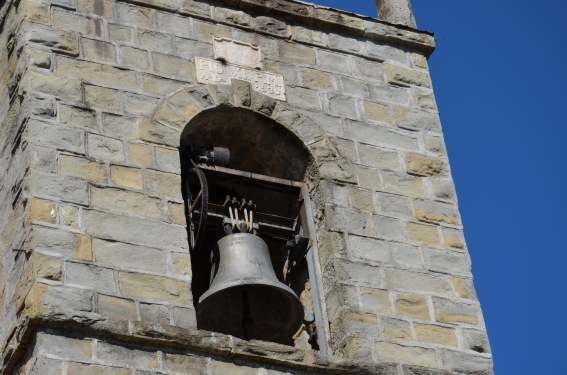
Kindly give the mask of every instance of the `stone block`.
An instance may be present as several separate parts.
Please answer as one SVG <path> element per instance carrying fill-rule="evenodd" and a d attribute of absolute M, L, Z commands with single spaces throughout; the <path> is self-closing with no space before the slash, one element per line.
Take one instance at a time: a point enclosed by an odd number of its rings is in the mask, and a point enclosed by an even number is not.
<path fill-rule="evenodd" d="M 390 123 L 392 122 L 392 117 L 390 113 L 390 109 L 388 106 L 381 104 L 369 102 L 364 102 L 363 105 L 365 118 L 371 120 L 379 122 Z"/>
<path fill-rule="evenodd" d="M 85 96 L 85 103 L 90 107 L 102 108 L 102 109 L 118 111 L 121 107 L 120 100 L 120 95 L 118 90 L 108 88 L 104 87 L 96 86 L 85 84 L 84 88 Z"/>
<path fill-rule="evenodd" d="M 328 109 L 331 114 L 346 118 L 354 119 L 358 118 L 357 110 L 356 109 L 358 106 L 357 100 L 353 97 L 344 95 L 329 95 L 327 98 L 327 103 Z"/>
<path fill-rule="evenodd" d="M 485 331 L 474 330 L 470 329 L 462 329 L 461 333 L 463 340 L 463 348 L 466 350 L 471 350 L 475 351 L 479 353 L 491 353 L 491 350 L 489 342 L 488 337 Z"/>
<path fill-rule="evenodd" d="M 360 287 L 360 300 L 364 311 L 373 312 L 378 314 L 389 315 L 392 313 L 391 305 L 388 291 L 379 289 L 371 288 Z"/>
<path fill-rule="evenodd" d="M 333 89 L 335 87 L 334 82 L 333 75 L 328 73 L 313 69 L 300 69 L 300 75 L 303 85 L 307 88 Z"/>
<path fill-rule="evenodd" d="M 16 286 L 14 294 L 17 310 L 19 310 L 27 295 L 34 284 L 36 279 L 41 278 L 53 280 L 62 280 L 63 259 L 43 254 L 36 251 L 32 253 Z"/>
<path fill-rule="evenodd" d="M 94 14 L 102 17 L 106 17 L 111 18 L 113 15 L 112 4 L 110 0 L 77 0 L 77 10 L 82 13 L 89 15 Z"/>
<path fill-rule="evenodd" d="M 340 77 L 341 86 L 343 94 L 351 95 L 368 99 L 371 97 L 371 91 L 367 82 L 368 81 L 355 79 L 348 77 L 344 77 Z"/>
<path fill-rule="evenodd" d="M 410 135 L 398 132 L 389 127 L 371 123 L 358 121 L 351 121 L 347 120 L 346 134 L 354 139 L 364 143 L 376 146 L 385 146 L 391 149 L 392 147 L 410 150 L 419 150 L 419 143 L 417 138 Z"/>
<path fill-rule="evenodd" d="M 359 309 L 359 298 L 356 286 L 354 286 L 342 283 L 339 279 L 332 287 L 330 287 L 325 297 L 327 309 L 327 314 L 331 322 L 340 310 L 346 307 L 355 310 Z"/>
<path fill-rule="evenodd" d="M 167 253 L 162 250 L 142 246 L 138 246 L 125 243 L 100 240 L 101 239 L 94 239 L 93 244 L 94 253 L 97 260 L 97 264 L 115 269 L 128 270 L 150 271 L 165 274 L 167 271 Z"/>
<path fill-rule="evenodd" d="M 415 92 L 414 95 L 414 102 L 419 109 L 421 109 L 433 111 L 437 111 L 437 106 L 434 94 L 431 92 L 425 92 L 427 93 L 419 92 Z"/>
<path fill-rule="evenodd" d="M 413 341 L 410 324 L 407 321 L 403 320 L 386 317 L 381 317 L 380 319 L 382 323 L 384 338 L 389 341 L 393 341 L 406 342 Z"/>
<path fill-rule="evenodd" d="M 397 241 L 406 241 L 406 235 L 405 235 L 403 223 L 399 219 L 379 215 L 375 215 L 374 220 L 376 228 L 376 234 L 381 238 Z"/>
<path fill-rule="evenodd" d="M 155 52 L 152 53 L 153 69 L 156 74 L 172 78 L 191 82 L 195 82 L 195 69 L 192 63 L 182 58 L 165 54 Z"/>
<path fill-rule="evenodd" d="M 357 312 L 346 309 L 342 309 L 334 319 L 332 319 L 330 327 L 332 341 L 338 342 L 347 335 L 351 335 L 377 337 L 379 336 L 379 330 L 377 318 L 375 314 Z"/>
<path fill-rule="evenodd" d="M 290 33 L 287 26 L 285 22 L 279 20 L 271 17 L 260 16 L 255 18 L 255 30 L 262 33 L 265 33 L 288 39 Z"/>
<path fill-rule="evenodd" d="M 54 173 L 48 173 L 37 170 L 33 170 L 29 188 L 30 188 L 30 194 L 67 202 L 81 204 L 88 204 L 88 182 L 64 176 Z"/>
<path fill-rule="evenodd" d="M 464 298 L 475 300 L 477 299 L 476 293 L 473 282 L 472 278 L 468 278 L 457 276 L 452 276 L 453 284 L 456 292 L 459 297 Z"/>
<path fill-rule="evenodd" d="M 118 68 L 113 66 L 59 56 L 56 58 L 57 64 L 57 73 L 66 77 L 81 79 L 92 84 L 126 90 L 131 90 L 135 91 L 137 88 L 136 73 L 134 72 Z"/>
<path fill-rule="evenodd" d="M 363 49 L 364 44 L 358 39 L 351 37 L 346 37 L 332 32 L 328 34 L 328 46 L 332 49 L 343 51 L 351 53 L 360 53 Z"/>
<path fill-rule="evenodd" d="M 166 371 L 170 371 L 175 373 L 192 374 L 202 374 L 207 373 L 207 367 L 208 362 L 205 358 L 188 354 L 184 354 L 164 353 L 163 358 L 163 366 Z"/>
<path fill-rule="evenodd" d="M 458 251 L 462 250 L 466 248 L 466 246 L 462 229 L 458 229 L 445 227 L 441 227 L 441 230 L 443 238 L 443 243 L 446 249 L 453 249 Z"/>
<path fill-rule="evenodd" d="M 173 307 L 173 311 L 174 323 L 177 326 L 190 329 L 197 329 L 196 315 L 195 310 L 190 308 L 177 307 Z"/>
<path fill-rule="evenodd" d="M 80 80 L 46 74 L 36 71 L 28 71 L 24 77 L 22 86 L 23 90 L 37 92 L 54 96 L 65 101 L 76 102 L 80 101 L 82 96 Z"/>
<path fill-rule="evenodd" d="M 409 198 L 403 195 L 384 193 L 379 192 L 375 194 L 376 203 L 378 207 L 381 214 L 389 216 L 403 219 L 407 219 L 412 218 L 413 214 L 410 203 Z"/>
<path fill-rule="evenodd" d="M 79 42 L 77 33 L 70 31 L 59 30 L 46 26 L 31 23 L 26 25 L 25 32 L 25 37 L 28 42 L 36 44 L 42 45 L 57 52 L 74 56 L 79 55 Z"/>
<path fill-rule="evenodd" d="M 123 320 L 138 320 L 138 317 L 135 303 L 131 300 L 102 294 L 98 294 L 97 303 L 97 312 L 103 316 L 107 316 L 111 318 Z"/>
<path fill-rule="evenodd" d="M 95 237 L 106 239 L 113 241 L 123 242 L 167 250 L 180 251 L 188 250 L 186 229 L 180 226 L 164 223 L 154 222 L 139 218 L 129 217 L 101 212 L 92 210 L 83 210 L 83 224 L 86 231 Z"/>
<path fill-rule="evenodd" d="M 146 141 L 152 143 L 165 145 L 173 147 L 179 146 L 180 139 L 180 135 L 179 130 L 173 129 L 169 127 L 163 125 L 146 117 L 143 117 L 140 124 L 140 136 L 141 140 Z"/>
<path fill-rule="evenodd" d="M 377 212 L 374 206 L 373 195 L 371 190 L 356 188 L 350 188 L 350 200 L 353 208 L 372 213 Z"/>
<path fill-rule="evenodd" d="M 405 86 L 418 86 L 427 88 L 431 88 L 431 81 L 428 73 L 426 72 L 410 69 L 400 66 L 387 63 L 383 65 L 384 67 L 387 82 L 394 85 Z"/>
<path fill-rule="evenodd" d="M 145 217 L 159 221 L 164 218 L 161 200 L 156 198 L 149 197 L 143 194 L 133 192 L 119 189 L 109 188 L 99 188 L 93 185 L 91 188 L 91 207 L 103 210 L 122 214 Z"/>
<path fill-rule="evenodd" d="M 405 155 L 406 169 L 408 174 L 419 176 L 438 176 L 445 172 L 446 165 L 446 161 L 442 159 L 427 156 L 418 154 L 411 153 Z"/>
<path fill-rule="evenodd" d="M 103 132 L 106 136 L 118 139 L 125 139 L 138 140 L 138 119 L 134 117 L 122 115 L 118 115 L 109 113 L 102 113 L 102 124 Z"/>
<path fill-rule="evenodd" d="M 427 248 L 426 247 L 423 251 L 425 261 L 425 265 L 429 270 L 457 275 L 464 275 L 468 276 L 471 275 L 471 264 L 469 255 L 464 252 L 460 252 Z"/>
<path fill-rule="evenodd" d="M 404 105 L 409 103 L 409 90 L 405 88 L 397 87 L 390 86 L 381 84 L 371 84 L 370 87 L 372 93 L 372 97 L 376 100 L 381 102 L 385 102 Z"/>
<path fill-rule="evenodd" d="M 142 115 L 148 115 L 153 112 L 158 104 L 158 100 L 157 98 L 135 93 L 127 92 L 122 92 L 122 98 L 124 111 L 131 114 Z"/>
<path fill-rule="evenodd" d="M 160 276 L 140 273 L 124 272 L 119 272 L 119 279 L 120 291 L 122 295 L 146 301 L 150 301 L 172 303 L 186 305 L 192 305 L 192 295 L 190 285 L 185 281 L 178 280 Z"/>
<path fill-rule="evenodd" d="M 172 254 L 172 264 L 175 274 L 185 277 L 191 277 L 192 273 L 191 264 L 191 259 L 189 255 L 185 254 Z"/>
<path fill-rule="evenodd" d="M 361 187 L 375 190 L 380 187 L 381 183 L 380 182 L 380 177 L 375 169 L 362 166 L 358 165 L 355 165 L 355 170 L 359 186 Z"/>
<path fill-rule="evenodd" d="M 440 294 L 449 294 L 452 290 L 450 282 L 446 279 L 435 277 L 429 274 L 397 269 L 385 269 L 386 285 L 390 288 L 402 291 L 415 292 L 420 292 Z"/>
<path fill-rule="evenodd" d="M 430 181 L 434 196 L 439 199 L 450 200 L 456 202 L 457 198 L 454 185 L 452 180 L 450 179 L 432 178 Z"/>
<path fill-rule="evenodd" d="M 157 304 L 140 303 L 140 314 L 141 320 L 163 325 L 171 325 L 171 314 L 170 309 L 168 306 Z"/>
<path fill-rule="evenodd" d="M 176 174 L 162 172 L 154 170 L 146 170 L 146 177 L 147 187 L 150 193 L 160 196 L 174 199 L 178 201 L 182 201 L 181 188 L 181 179 L 180 175 Z"/>
<path fill-rule="evenodd" d="M 330 72 L 334 74 L 342 74 L 348 76 L 352 75 L 351 68 L 351 64 L 350 57 L 346 55 L 338 54 L 334 52 L 328 52 L 321 50 L 317 50 L 317 58 L 319 66 L 321 70 Z M 284 56 L 288 56 L 284 54 Z"/>
<path fill-rule="evenodd" d="M 59 103 L 58 110 L 58 119 L 59 123 L 67 126 L 90 129 L 96 131 L 99 129 L 98 121 L 96 112 L 92 110 L 84 108 L 74 106 L 66 105 L 62 103 Z"/>
<path fill-rule="evenodd" d="M 315 53 L 315 48 L 303 46 L 299 44 L 288 42 L 283 43 L 278 43 L 278 48 L 279 56 L 285 56 L 285 58 L 279 60 L 285 60 L 286 63 L 297 65 L 308 65 L 312 66 L 316 64 Z"/>
<path fill-rule="evenodd" d="M 291 40 L 302 43 L 324 47 L 328 46 L 327 45 L 327 35 L 324 33 L 316 29 L 297 25 L 298 26 L 292 26 L 291 33 Z"/>
<path fill-rule="evenodd" d="M 423 320 L 431 320 L 430 318 L 429 309 L 427 301 L 424 297 L 419 295 L 405 294 L 399 294 L 396 299 L 396 309 L 397 315 L 404 316 L 416 319 Z"/>
<path fill-rule="evenodd" d="M 38 120 L 34 119 L 30 119 L 28 123 L 28 140 L 32 143 L 61 150 L 82 154 L 85 150 L 85 138 L 83 130 L 59 126 Z"/>
<path fill-rule="evenodd" d="M 150 67 L 150 57 L 148 51 L 145 50 L 127 46 L 121 46 L 120 49 L 121 62 L 123 66 L 133 68 L 139 70 L 148 70 Z"/>
<path fill-rule="evenodd" d="M 111 174 L 111 178 L 112 182 L 118 186 L 123 187 L 129 188 L 137 190 L 142 190 L 143 186 L 142 173 L 140 169 L 115 165 L 110 166 Z"/>
<path fill-rule="evenodd" d="M 420 224 L 420 223 L 409 222 L 407 225 L 407 230 L 409 238 L 412 242 L 421 243 L 432 246 L 440 246 L 440 236 L 437 226 Z"/>
<path fill-rule="evenodd" d="M 424 55 L 417 53 L 411 53 L 410 55 L 412 64 L 416 67 L 424 69 L 429 69 L 427 59 Z"/>
<path fill-rule="evenodd" d="M 356 262 L 344 259 L 337 258 L 325 266 L 323 272 L 323 277 L 335 278 L 335 279 L 345 283 L 375 288 L 384 288 L 384 281 L 382 276 L 380 275 L 379 268 L 375 266 L 360 262 Z"/>
<path fill-rule="evenodd" d="M 65 257 L 74 258 L 78 247 L 80 243 L 79 240 L 79 236 L 75 233 L 67 232 L 57 228 L 52 228 L 35 225 L 33 227 L 33 246 L 40 250 L 47 250 Z"/>
<path fill-rule="evenodd" d="M 329 229 L 356 234 L 365 235 L 371 235 L 374 233 L 375 229 L 371 214 L 360 211 L 356 209 L 333 206 L 327 206 L 326 213 L 326 225 Z"/>
<path fill-rule="evenodd" d="M 82 157 L 72 156 L 73 155 L 60 154 L 59 159 L 60 171 L 61 175 L 75 177 L 96 182 L 107 182 L 107 173 L 104 164 L 94 162 Z"/>
<path fill-rule="evenodd" d="M 43 170 L 49 172 L 57 172 L 57 151 L 51 148 L 38 146 L 33 146 L 31 149 L 31 165 L 34 169 L 39 170 Z"/>
<path fill-rule="evenodd" d="M 420 221 L 433 224 L 444 223 L 454 225 L 459 225 L 460 223 L 457 206 L 452 204 L 437 201 L 420 199 L 415 199 L 413 203 L 417 220 Z"/>
<path fill-rule="evenodd" d="M 367 80 L 367 82 L 380 83 L 384 82 L 384 76 L 383 65 L 367 59 L 356 57 L 352 57 L 352 60 L 354 63 L 353 75 L 358 78 Z"/>
<path fill-rule="evenodd" d="M 120 2 L 116 4 L 116 16 L 120 23 L 124 25 L 130 25 L 135 26 L 139 28 L 146 29 L 152 29 L 153 23 L 153 15 L 155 11 L 153 9 L 139 6 L 131 4 Z"/>
<path fill-rule="evenodd" d="M 359 144 L 360 163 L 366 166 L 373 167 L 385 170 L 396 171 L 401 172 L 401 166 L 399 153 L 394 151 L 386 150 L 382 148 L 372 146 L 364 144 Z"/>
<path fill-rule="evenodd" d="M 33 222 L 35 221 L 49 223 L 53 224 L 57 222 L 57 218 L 58 216 L 57 211 L 58 211 L 56 203 L 51 201 L 36 198 L 32 198 L 28 201 L 29 209 L 28 214 L 29 222 Z"/>
<path fill-rule="evenodd" d="M 79 211 L 78 207 L 65 205 L 60 208 L 61 215 L 60 219 L 61 225 L 70 227 L 74 229 L 79 229 Z"/>
<path fill-rule="evenodd" d="M 146 30 L 138 30 L 138 37 L 139 45 L 151 51 L 160 52 L 166 54 L 172 54 L 174 49 L 173 48 L 173 39 L 170 34 L 162 33 Z"/>
<path fill-rule="evenodd" d="M 104 41 L 93 39 L 81 38 L 81 42 L 83 57 L 90 60 L 94 60 L 98 62 L 109 63 L 116 64 L 116 47 L 112 44 Z"/>
<path fill-rule="evenodd" d="M 339 347 L 337 354 L 341 355 L 345 358 L 362 361 L 367 361 L 373 357 L 373 340 L 367 337 L 359 337 L 356 336 L 352 337 L 345 337 Z M 268 371 L 268 375 L 291 375 L 291 373 L 282 373 L 274 371 Z"/>
<path fill-rule="evenodd" d="M 232 39 L 232 29 L 227 26 L 216 24 L 208 22 L 204 22 L 199 20 L 195 20 L 194 23 L 195 35 L 198 40 L 209 43 L 211 42 L 211 34 L 218 38 L 223 38 Z"/>
<path fill-rule="evenodd" d="M 78 236 L 78 244 L 76 254 L 76 259 L 81 260 L 92 262 L 93 261 L 92 238 L 88 235 L 82 234 Z"/>
<path fill-rule="evenodd" d="M 133 375 L 132 369 L 125 368 L 104 366 L 92 364 L 87 364 L 76 362 L 70 362 L 67 368 L 67 375 Z"/>
<path fill-rule="evenodd" d="M 93 292 L 90 290 L 72 287 L 64 285 L 49 285 L 45 301 L 47 305 L 64 309 L 68 309 L 82 311 L 93 311 Z"/>
<path fill-rule="evenodd" d="M 412 131 L 425 131 L 441 133 L 441 126 L 438 114 L 422 111 L 418 111 L 405 107 L 396 107 L 394 111 L 396 118 L 396 125 L 400 128 Z"/>
<path fill-rule="evenodd" d="M 287 89 L 287 93 L 289 104 L 301 108 L 312 111 L 321 111 L 321 101 L 319 96 L 318 91 L 297 87 L 291 87 Z"/>
<path fill-rule="evenodd" d="M 459 351 L 449 350 L 441 350 L 440 354 L 443 367 L 451 371 L 456 371 L 466 373 L 472 373 L 482 375 L 494 374 L 493 369 L 492 358 L 489 356 L 483 356 L 465 353 Z"/>
<path fill-rule="evenodd" d="M 402 49 L 378 42 L 370 40 L 366 42 L 366 50 L 368 55 L 372 57 L 383 61 L 387 61 L 387 60 L 401 63 L 402 64 L 407 65 L 408 61 L 408 53 Z M 387 63 L 386 62 L 385 66 L 394 66 Z"/>
<path fill-rule="evenodd" d="M 356 258 L 369 261 L 380 262 L 390 262 L 391 260 L 390 252 L 386 241 L 365 237 L 350 235 L 348 238 L 348 248 L 350 253 Z"/>
<path fill-rule="evenodd" d="M 128 144 L 128 154 L 130 163 L 141 166 L 146 167 L 152 167 L 152 160 L 151 149 L 149 145 L 145 144 Z"/>
<path fill-rule="evenodd" d="M 51 52 L 33 49 L 30 48 L 30 59 L 29 64 L 36 67 L 46 69 L 51 69 L 52 63 L 51 56 Z"/>
<path fill-rule="evenodd" d="M 435 350 L 418 347 L 404 346 L 398 344 L 383 342 L 378 342 L 376 345 L 376 350 L 379 361 L 402 363 L 428 367 L 436 367 L 437 364 Z"/>
<path fill-rule="evenodd" d="M 50 9 L 49 4 L 45 4 L 28 1 L 28 2 L 21 3 L 22 7 L 22 11 L 24 14 L 24 18 L 30 21 L 35 23 L 39 23 L 47 25 L 51 25 Z"/>
<path fill-rule="evenodd" d="M 91 359 L 93 355 L 92 339 L 78 339 L 57 335 L 50 334 L 42 332 L 37 332 L 37 342 L 36 344 L 40 353 L 48 355 L 56 356 L 62 359 L 71 360 L 87 361 Z"/>
<path fill-rule="evenodd" d="M 159 367 L 158 352 L 150 349 L 135 349 L 130 347 L 119 345 L 115 345 L 102 341 L 98 341 L 96 351 L 97 359 L 106 365 L 123 366 L 127 366 L 136 369 L 139 373 L 138 369 L 156 369 Z"/>
<path fill-rule="evenodd" d="M 87 140 L 88 146 L 87 150 L 90 157 L 98 160 L 108 162 L 125 162 L 125 157 L 124 146 L 121 140 L 98 135 L 97 134 L 87 133 Z"/>
<path fill-rule="evenodd" d="M 176 37 L 174 41 L 177 55 L 191 61 L 195 57 L 213 56 L 213 51 L 211 43 L 206 43 L 199 41 L 177 37 Z"/>
<path fill-rule="evenodd" d="M 217 374 L 246 375 L 259 375 L 259 369 L 257 368 L 247 366 L 242 364 L 240 365 L 228 362 L 222 362 L 217 360 L 213 360 L 211 364 L 211 374 Z"/>
<path fill-rule="evenodd" d="M 456 333 L 456 329 L 452 328 L 428 324 L 420 324 L 416 323 L 414 326 L 416 333 L 418 341 L 426 343 L 430 343 L 440 345 L 451 347 L 457 347 L 458 345 Z"/>
<path fill-rule="evenodd" d="M 214 19 L 226 23 L 233 24 L 245 27 L 251 27 L 254 25 L 254 21 L 252 17 L 248 14 L 242 11 L 230 9 L 219 7 L 214 7 Z"/>
<path fill-rule="evenodd" d="M 86 264 L 79 263 L 67 262 L 66 265 L 66 283 L 78 285 L 93 289 L 100 292 L 105 292 L 116 293 L 117 289 L 113 270 Z"/>
<path fill-rule="evenodd" d="M 211 11 L 210 9 L 210 5 L 203 3 L 198 2 L 194 0 L 181 0 L 181 6 L 179 10 L 180 14 L 194 14 L 204 16 L 210 16 Z"/>
<path fill-rule="evenodd" d="M 390 242 L 389 244 L 392 257 L 394 264 L 404 267 L 417 268 L 423 268 L 423 263 L 421 254 L 420 249 L 416 246 L 404 243 L 398 242 Z"/>
<path fill-rule="evenodd" d="M 117 42 L 131 43 L 133 39 L 134 31 L 135 30 L 131 27 L 115 24 L 109 23 L 107 24 L 109 39 L 110 41 Z"/>
<path fill-rule="evenodd" d="M 176 15 L 170 13 L 162 12 L 157 11 L 156 14 L 156 21 L 157 29 L 170 34 L 186 36 L 190 36 L 192 33 L 190 20 L 189 18 Z"/>
<path fill-rule="evenodd" d="M 433 297 L 433 304 L 435 311 L 435 318 L 438 322 L 451 324 L 452 323 L 466 323 L 475 325 L 480 323 L 478 317 L 480 313 L 480 307 L 477 305 L 472 305 L 461 303 L 447 299 Z"/>

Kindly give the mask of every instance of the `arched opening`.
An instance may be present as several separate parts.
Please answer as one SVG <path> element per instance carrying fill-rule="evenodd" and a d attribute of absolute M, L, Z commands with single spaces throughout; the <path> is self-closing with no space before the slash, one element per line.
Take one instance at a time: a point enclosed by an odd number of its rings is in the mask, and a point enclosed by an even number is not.
<path fill-rule="evenodd" d="M 197 313 L 197 327 L 229 334 L 246 339 L 253 338 L 268 340 L 292 345 L 317 347 L 317 335 L 310 315 L 314 310 L 306 255 L 311 240 L 307 232 L 302 188 L 307 169 L 312 160 L 310 153 L 301 140 L 288 130 L 271 119 L 246 109 L 219 106 L 202 112 L 191 120 L 181 135 L 180 150 L 182 161 L 182 177 L 193 269 L 192 291 Z M 265 274 L 268 261 L 275 272 L 274 281 L 264 276 L 257 297 L 247 278 L 250 273 Z M 263 265 L 259 259 L 242 262 L 242 256 L 255 257 L 261 249 L 249 250 L 257 244 L 266 244 L 269 260 Z M 229 161 L 220 166 L 215 159 L 214 147 L 227 149 L 231 155 Z M 308 322 L 291 332 L 283 333 L 293 319 Z M 254 304 L 264 304 L 258 311 L 270 316 L 265 320 L 253 316 Z M 204 307 L 215 296 L 222 296 L 214 301 L 220 308 Z M 236 295 L 235 309 L 229 308 L 228 301 Z M 244 241 L 249 248 L 242 250 L 235 243 Z M 211 323 L 208 318 L 216 314 L 224 315 Z M 224 276 L 225 267 L 232 267 L 231 275 Z M 239 239 L 225 246 L 226 238 Z M 243 250 L 237 259 L 230 254 Z M 293 293 L 298 297 L 301 304 L 295 304 Z M 282 328 L 272 322 L 281 320 Z M 227 159 L 225 150 L 220 159 Z"/>

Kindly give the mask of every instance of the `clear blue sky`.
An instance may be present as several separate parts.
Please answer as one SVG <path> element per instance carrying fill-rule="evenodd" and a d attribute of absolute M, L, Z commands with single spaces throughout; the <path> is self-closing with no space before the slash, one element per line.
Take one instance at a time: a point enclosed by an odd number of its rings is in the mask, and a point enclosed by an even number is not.
<path fill-rule="evenodd" d="M 567 352 L 566 292 L 567 280 L 567 186 L 567 157 L 565 153 L 567 138 L 567 0 L 534 0 L 498 1 L 412 0 L 418 28 L 436 33 L 437 49 L 430 59 L 431 73 L 458 195 L 468 247 L 472 257 L 476 288 L 482 305 L 491 343 L 497 375 L 514 375 L 567 374 L 563 361 Z M 310 2 L 375 17 L 376 12 L 374 0 L 314 0 Z"/>

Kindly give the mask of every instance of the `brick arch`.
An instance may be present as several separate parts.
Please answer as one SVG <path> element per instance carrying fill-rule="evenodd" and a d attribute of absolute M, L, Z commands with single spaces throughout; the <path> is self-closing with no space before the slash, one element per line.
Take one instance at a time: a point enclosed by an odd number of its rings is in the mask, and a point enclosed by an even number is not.
<path fill-rule="evenodd" d="M 307 178 L 311 180 L 326 179 L 332 179 L 345 183 L 356 183 L 352 163 L 349 159 L 342 156 L 330 137 L 312 119 L 298 112 L 289 104 L 269 97 L 252 90 L 248 82 L 234 80 L 231 85 L 216 85 L 194 84 L 188 85 L 170 94 L 161 101 L 151 115 L 143 119 L 141 127 L 142 139 L 175 147 L 179 147 L 181 134 L 195 117 L 204 111 L 219 107 L 229 107 L 249 110 L 259 115 L 269 118 L 293 133 L 307 148 L 312 158 L 312 164 L 308 171 Z"/>

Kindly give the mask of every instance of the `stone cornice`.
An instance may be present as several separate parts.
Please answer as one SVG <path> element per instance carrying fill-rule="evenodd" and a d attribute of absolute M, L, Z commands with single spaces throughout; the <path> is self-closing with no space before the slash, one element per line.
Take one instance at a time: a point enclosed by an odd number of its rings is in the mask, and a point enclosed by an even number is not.
<path fill-rule="evenodd" d="M 32 346 L 37 332 L 45 330 L 63 335 L 69 334 L 75 337 L 79 334 L 88 337 L 114 340 L 129 345 L 160 348 L 169 348 L 202 355 L 238 359 L 239 361 L 313 373 L 361 375 L 385 375 L 398 374 L 397 370 L 400 365 L 404 374 L 437 375 L 458 375 L 454 373 L 421 367 L 392 364 L 354 361 L 333 357 L 326 357 L 313 350 L 304 350 L 280 344 L 256 341 L 245 341 L 231 336 L 199 330 L 186 329 L 174 326 L 168 326 L 139 321 L 115 320 L 93 313 L 44 307 L 32 307 L 20 321 L 19 326 L 3 350 L 3 356 L 0 360 L 0 373 L 6 374 L 13 373 Z"/>
<path fill-rule="evenodd" d="M 294 0 L 208 0 L 207 4 L 215 5 L 216 4 L 263 16 L 269 16 L 286 21 L 295 26 L 304 26 L 317 28 L 323 31 L 338 32 L 343 34 L 392 44 L 423 53 L 428 57 L 435 50 L 435 39 L 432 33 L 418 30 L 405 26 L 392 24 L 369 17 L 321 6 Z M 214 14 L 203 12 L 201 7 L 198 12 L 191 11 L 191 7 L 183 7 L 173 0 L 122 0 L 122 1 L 171 12 L 195 16 L 199 18 L 210 19 L 221 22 L 227 20 L 215 20 Z M 199 0 L 195 0 L 195 4 L 201 2 Z M 243 25 L 234 25 L 241 28 Z"/>

